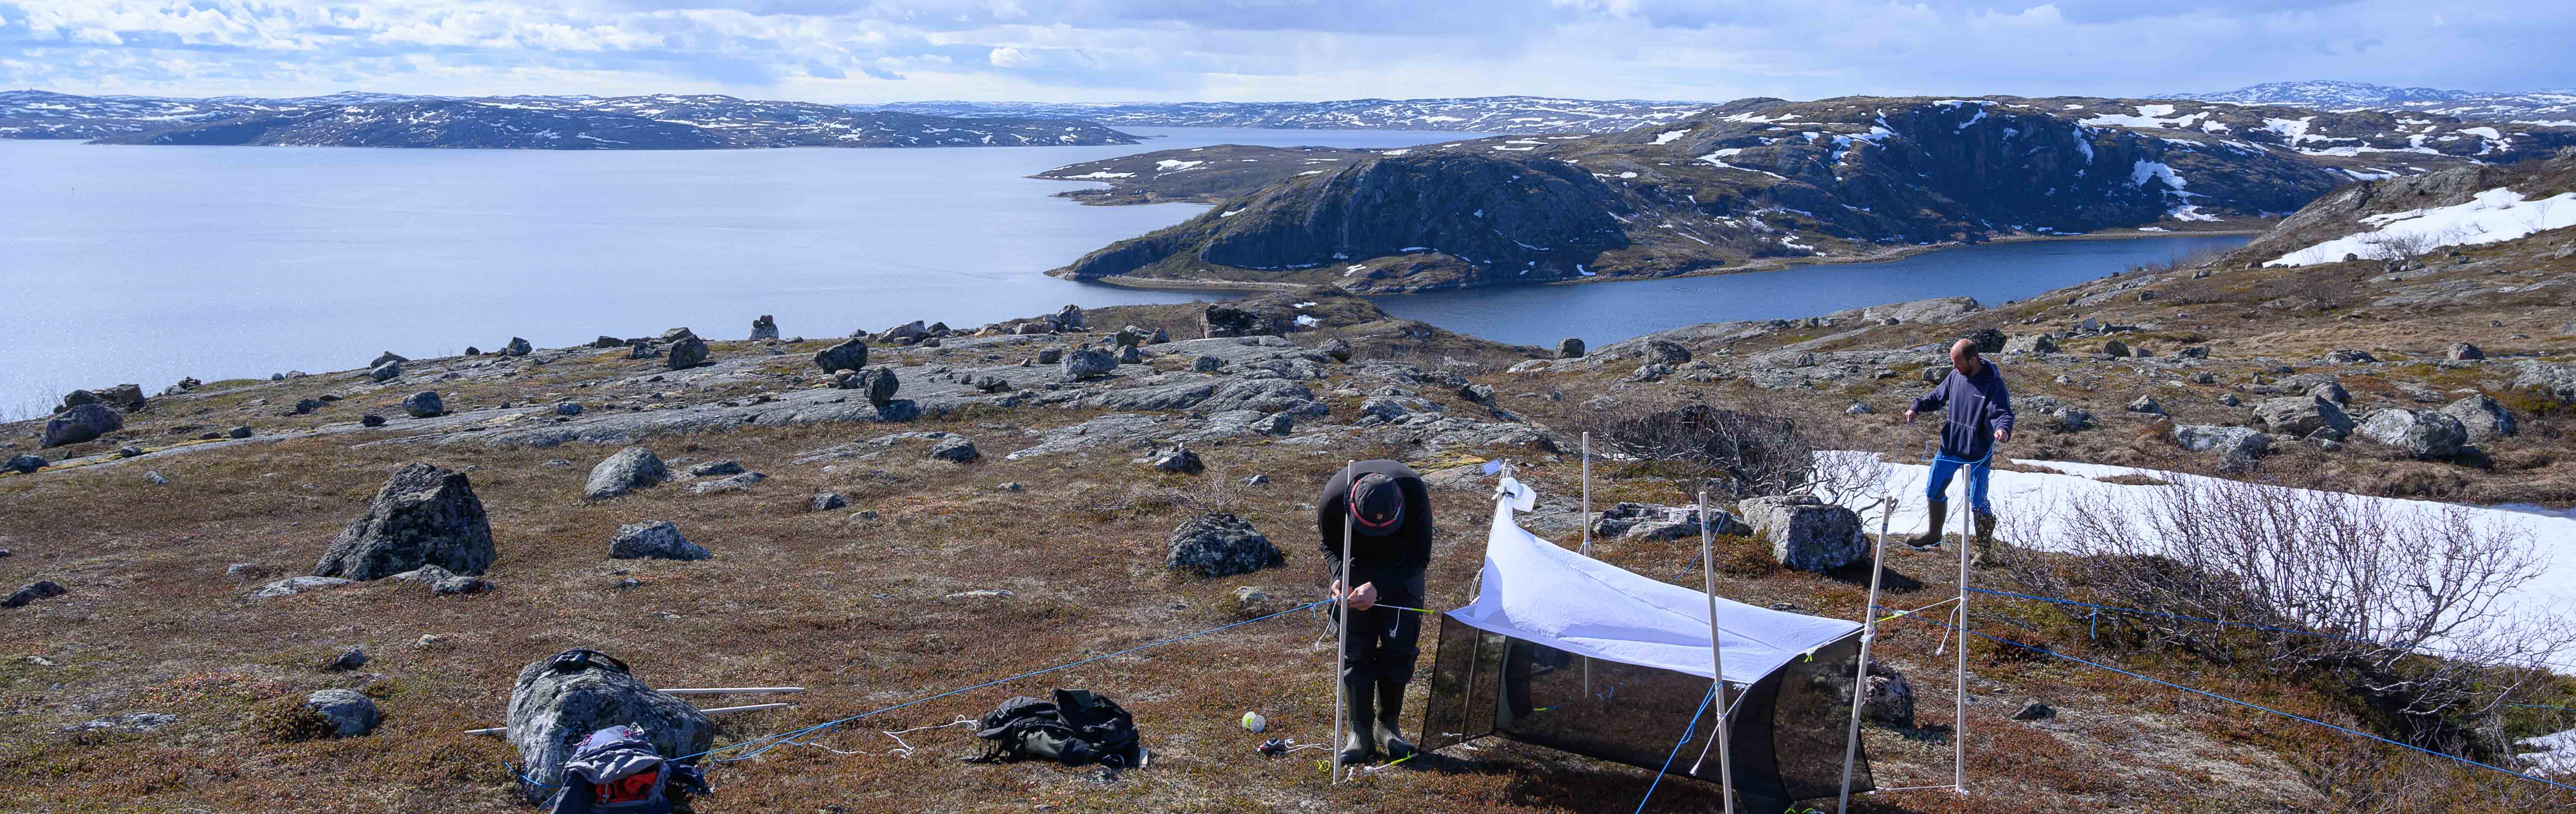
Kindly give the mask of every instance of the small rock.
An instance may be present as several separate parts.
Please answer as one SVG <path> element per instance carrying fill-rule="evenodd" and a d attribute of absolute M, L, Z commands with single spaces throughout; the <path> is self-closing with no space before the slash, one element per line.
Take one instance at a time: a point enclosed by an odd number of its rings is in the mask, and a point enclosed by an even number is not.
<path fill-rule="evenodd" d="M 1349 342 L 1340 338 L 1333 338 L 1317 346 L 1327 357 L 1339 362 L 1348 363 L 1353 355 L 1353 349 Z"/>
<path fill-rule="evenodd" d="M 1583 357 L 1587 352 L 1586 344 L 1580 338 L 1568 337 L 1560 340 L 1557 350 L 1557 359 L 1574 359 Z"/>
<path fill-rule="evenodd" d="M 406 358 L 390 351 L 385 351 L 368 364 L 370 368 L 376 367 L 389 363 L 396 363 L 410 361 Z"/>
<path fill-rule="evenodd" d="M 1865 402 L 1853 402 L 1843 411 L 1848 415 L 1865 415 L 1874 413 L 1874 408 Z"/>
<path fill-rule="evenodd" d="M 526 356 L 532 352 L 532 347 L 528 340 L 518 337 L 513 337 L 502 347 L 501 354 L 505 356 L 516 357 Z"/>
<path fill-rule="evenodd" d="M 1270 595 L 1256 587 L 1247 585 L 1238 587 L 1233 594 L 1239 607 L 1247 610 L 1261 607 L 1267 604 L 1270 599 Z"/>
<path fill-rule="evenodd" d="M 658 456 L 643 447 L 628 447 L 604 460 L 591 471 L 586 486 L 586 496 L 593 500 L 625 494 L 635 489 L 647 487 L 660 483 L 669 477 L 668 470 Z"/>
<path fill-rule="evenodd" d="M 332 577 L 299 576 L 280 580 L 267 584 L 252 594 L 252 598 L 270 598 L 287 596 L 310 591 L 339 587 L 354 584 L 354 580 Z"/>
<path fill-rule="evenodd" d="M 709 354 L 709 348 L 703 340 L 692 335 L 671 344 L 665 361 L 669 370 L 682 370 L 696 367 L 706 362 Z"/>
<path fill-rule="evenodd" d="M 2046 704 L 2037 700 L 2029 700 L 2010 716 L 2012 720 L 2025 721 L 2040 720 L 2054 718 L 2056 714 L 2055 710 Z"/>
<path fill-rule="evenodd" d="M 291 413 L 298 415 L 309 414 L 322 408 L 327 403 L 317 399 L 311 398 L 299 399 Z"/>
<path fill-rule="evenodd" d="M 366 427 L 379 427 L 385 424 L 387 420 L 381 416 L 373 414 L 365 414 L 361 416 L 360 423 Z"/>
<path fill-rule="evenodd" d="M 421 391 L 405 397 L 399 406 L 412 418 L 429 418 L 441 415 L 445 412 L 440 394 L 435 391 Z"/>
<path fill-rule="evenodd" d="M 47 460 L 39 455 L 27 454 L 19 454 L 9 458 L 5 465 L 0 465 L 0 469 L 25 474 L 34 472 L 48 464 Z"/>
<path fill-rule="evenodd" d="M 2220 405 L 2232 407 L 2240 406 L 2242 402 L 2236 395 L 2231 393 L 2227 394 L 2223 394 L 2216 400 Z"/>
<path fill-rule="evenodd" d="M 761 315 L 752 324 L 750 339 L 754 341 L 773 340 L 779 339 L 779 332 L 774 319 L 771 315 Z"/>
<path fill-rule="evenodd" d="M 139 457 L 145 453 L 140 447 L 129 445 L 119 448 L 115 453 L 121 458 L 126 458 Z"/>
<path fill-rule="evenodd" d="M 2173 439 L 2184 448 L 2191 451 L 2208 451 L 2213 450 L 2250 456 L 2262 454 L 2268 450 L 2269 436 L 2253 428 L 2210 425 L 2175 425 L 2172 430 Z"/>
<path fill-rule="evenodd" d="M 400 376 L 402 372 L 401 361 L 387 361 L 370 369 L 368 376 L 372 380 L 380 382 L 387 381 Z"/>
<path fill-rule="evenodd" d="M 553 409 L 556 414 L 563 416 L 577 416 L 582 412 L 583 408 L 580 404 L 571 402 L 557 403 Z"/>
<path fill-rule="evenodd" d="M 2131 350 L 2126 344 L 2116 339 L 2109 339 L 2104 342 L 2103 353 L 2109 356 L 2117 358 L 2125 358 L 2131 356 Z"/>
<path fill-rule="evenodd" d="M 2473 444 L 2516 435 L 2518 430 L 2514 417 L 2491 397 L 2480 394 L 2459 399 L 2443 407 L 2441 411 L 2460 421 L 2466 433 L 2466 441 Z"/>
<path fill-rule="evenodd" d="M 2374 363 L 2378 361 L 2372 354 L 2363 351 L 2352 349 L 2337 349 L 2326 354 L 2319 360 L 2325 365 L 2342 366 Z"/>
<path fill-rule="evenodd" d="M 1015 482 L 1005 482 L 998 485 L 997 489 L 1004 492 L 1015 493 L 1023 492 L 1024 488 L 1022 484 Z"/>
<path fill-rule="evenodd" d="M 979 589 L 947 594 L 944 598 L 949 599 L 999 598 L 1009 598 L 1015 595 L 1012 591 L 1005 589 Z"/>
<path fill-rule="evenodd" d="M 814 363 L 827 374 L 842 370 L 864 370 L 868 362 L 868 347 L 862 340 L 852 339 L 815 353 Z"/>
<path fill-rule="evenodd" d="M 149 470 L 144 473 L 144 477 L 146 481 L 154 485 L 167 485 L 169 482 L 167 478 L 156 470 Z"/>
<path fill-rule="evenodd" d="M 717 476 L 739 474 L 745 470 L 737 461 L 729 460 L 718 460 L 698 463 L 689 467 L 687 471 L 690 476 L 697 477 Z"/>
<path fill-rule="evenodd" d="M 841 495 L 831 492 L 825 492 L 814 495 L 809 501 L 808 506 L 811 511 L 826 511 L 847 507 L 847 502 Z"/>
<path fill-rule="evenodd" d="M 1198 474 L 1204 470 L 1204 464 L 1196 453 L 1184 447 L 1176 447 L 1170 449 L 1160 450 L 1147 458 L 1146 463 L 1155 470 L 1185 474 Z"/>
<path fill-rule="evenodd" d="M 2127 410 L 2138 413 L 2159 414 L 2163 412 L 2159 404 L 2150 396 L 2141 396 L 2127 405 Z"/>
<path fill-rule="evenodd" d="M 691 492 L 697 494 L 710 494 L 743 490 L 764 480 L 767 475 L 756 471 L 749 471 L 716 480 L 695 483 L 689 487 Z"/>
<path fill-rule="evenodd" d="M 1265 474 L 1255 474 L 1244 477 L 1241 481 L 1242 485 L 1249 487 L 1259 486 L 1268 484 L 1270 480 Z"/>
<path fill-rule="evenodd" d="M 610 556 L 615 559 L 651 558 L 689 561 L 709 559 L 712 555 L 707 550 L 686 540 L 672 523 L 665 521 L 652 521 L 622 525 L 610 541 Z"/>
<path fill-rule="evenodd" d="M 1056 347 L 1047 347 L 1039 350 L 1035 358 L 1037 364 L 1059 364 L 1064 356 L 1064 349 Z"/>
<path fill-rule="evenodd" d="M 116 409 L 100 403 L 90 403 L 75 406 L 48 419 L 42 429 L 40 447 L 51 447 L 90 441 L 123 427 L 123 417 Z"/>
<path fill-rule="evenodd" d="M 369 657 L 364 648 L 360 646 L 351 648 L 323 665 L 322 669 L 328 671 L 346 671 L 358 669 L 369 662 Z"/>
<path fill-rule="evenodd" d="M 1064 354 L 1060 363 L 1064 381 L 1077 381 L 1106 374 L 1114 370 L 1118 364 L 1118 359 L 1107 352 L 1083 347 Z"/>
<path fill-rule="evenodd" d="M 21 607 L 35 600 L 59 596 L 65 594 L 65 589 L 55 582 L 47 580 L 34 582 L 24 586 L 4 598 L 0 598 L 0 608 L 14 608 Z"/>
<path fill-rule="evenodd" d="M 254 433 L 251 427 L 245 426 L 236 426 L 227 430 L 225 434 L 228 438 L 235 439 L 245 439 L 251 437 Z"/>
<path fill-rule="evenodd" d="M 2460 447 L 2467 442 L 2467 430 L 2458 419 L 2447 413 L 2438 411 L 2395 408 L 2378 411 L 2361 424 L 2357 432 L 2366 439 L 2382 444 L 2400 448 L 2416 458 L 2428 460 L 2446 458 L 2458 453 Z"/>
<path fill-rule="evenodd" d="M 1284 563 L 1284 557 L 1274 544 L 1248 521 L 1231 514 L 1207 513 L 1183 522 L 1171 534 L 1167 542 L 1166 568 L 1195 572 L 1203 576 L 1220 577 L 1248 573 Z"/>
<path fill-rule="evenodd" d="M 1678 365 L 1689 362 L 1693 356 L 1686 346 L 1667 340 L 1650 340 L 1645 344 L 1644 357 L 1651 364 Z"/>
<path fill-rule="evenodd" d="M 335 728 L 335 737 L 356 737 L 370 734 L 381 722 L 381 714 L 374 702 L 362 693 L 347 689 L 325 689 L 311 693 L 304 706 L 330 721 Z"/>
<path fill-rule="evenodd" d="M 927 453 L 928 457 L 962 464 L 974 462 L 982 456 L 972 441 L 964 437 L 952 434 L 934 444 Z"/>
<path fill-rule="evenodd" d="M 1120 347 L 1117 357 L 1120 364 L 1142 364 L 1144 356 L 1138 346 L 1132 345 Z"/>
<path fill-rule="evenodd" d="M 2485 358 L 2483 352 L 2476 346 L 2467 342 L 2458 342 L 2448 346 L 2445 359 L 2455 361 L 2481 360 Z"/>
<path fill-rule="evenodd" d="M 1223 366 L 1224 360 L 1215 356 L 1202 355 L 1192 360 L 1192 371 L 1203 373 L 1215 373 Z"/>

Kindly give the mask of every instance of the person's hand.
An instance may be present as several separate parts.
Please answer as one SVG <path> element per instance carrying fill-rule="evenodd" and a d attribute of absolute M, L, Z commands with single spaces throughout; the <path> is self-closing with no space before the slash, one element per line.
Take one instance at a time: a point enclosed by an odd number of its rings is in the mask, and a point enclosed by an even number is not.
<path fill-rule="evenodd" d="M 1373 583 L 1363 583 L 1346 598 L 1345 603 L 1351 609 L 1365 611 L 1373 607 L 1378 595 Z M 1341 582 L 1337 580 L 1332 583 L 1332 597 L 1337 598 L 1344 598 Z"/>
<path fill-rule="evenodd" d="M 2007 441 L 2010 436 L 2010 431 L 1998 428 L 1993 433 L 1993 437 L 1995 441 L 1999 443 Z"/>
<path fill-rule="evenodd" d="M 1914 422 L 1915 414 L 1915 410 L 1909 409 L 1903 414 L 1902 423 L 1909 425 Z"/>

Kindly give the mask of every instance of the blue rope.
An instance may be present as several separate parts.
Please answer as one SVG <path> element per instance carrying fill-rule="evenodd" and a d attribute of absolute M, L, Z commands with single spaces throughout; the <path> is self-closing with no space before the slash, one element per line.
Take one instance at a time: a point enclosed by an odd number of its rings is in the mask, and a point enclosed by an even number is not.
<path fill-rule="evenodd" d="M 1704 697 L 1685 731 L 1668 757 L 1636 809 L 1637 814 L 1641 814 L 1644 808 L 1672 763 L 1684 746 L 1694 738 L 1698 720 L 1704 715 L 1717 690 L 1717 685 L 1713 682 L 1710 690 Z"/>
<path fill-rule="evenodd" d="M 939 699 L 1110 658 L 1218 632 L 1330 604 L 1333 600 L 1327 599 L 1267 615 L 1161 640 L 1118 651 L 941 693 L 792 731 L 765 736 L 672 759 L 677 762 L 757 745 L 756 749 L 738 756 L 711 758 L 719 762 L 733 762 L 751 759 L 781 745 L 810 745 L 809 741 L 798 739 L 811 734 L 817 734 L 853 721 Z M 558 786 L 539 783 L 518 772 L 504 761 L 503 766 L 531 786 L 550 789 Z"/>
<path fill-rule="evenodd" d="M 2071 661 L 2211 698 L 2325 727 L 2383 743 L 2449 759 L 2458 762 L 2546 784 L 2570 791 L 2576 791 L 2576 787 L 2539 777 L 2408 744 L 2372 734 L 2163 680 L 2073 656 L 1971 630 L 1964 631 L 1996 642 Z M 1953 625 L 1923 617 L 1911 617 L 1946 628 L 1957 629 Z"/>
<path fill-rule="evenodd" d="M 2162 612 L 2117 607 L 2064 599 L 1968 587 L 1967 591 L 2053 603 L 2136 615 L 2151 616 L 2262 630 L 2383 646 L 2387 643 L 2314 631 L 2198 617 Z M 2458 651 L 2426 645 L 2418 645 L 2411 649 L 2441 653 Z M 2576 666 L 2536 660 L 2534 663 L 2576 671 Z"/>

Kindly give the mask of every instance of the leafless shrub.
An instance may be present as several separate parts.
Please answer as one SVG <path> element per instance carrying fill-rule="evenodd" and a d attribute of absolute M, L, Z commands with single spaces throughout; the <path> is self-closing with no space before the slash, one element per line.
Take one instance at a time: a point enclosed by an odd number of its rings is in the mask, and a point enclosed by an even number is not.
<path fill-rule="evenodd" d="M 1829 422 L 1802 422 L 1756 410 L 1754 405 L 1737 405 L 1746 409 L 1720 408 L 1687 396 L 1671 402 L 1626 404 L 1606 410 L 1585 412 L 1578 419 L 1578 430 L 1589 432 L 1610 458 L 1632 461 L 1683 479 L 1684 499 L 1701 488 L 1733 499 L 1808 492 L 1843 503 L 1874 498 L 1888 471 L 1876 456 L 1861 454 L 1816 454 L 1821 450 L 1850 449 Z"/>
<path fill-rule="evenodd" d="M 2061 532 L 2050 546 L 2078 556 L 2063 570 L 2022 569 L 2014 575 L 2041 593 L 2063 596 L 2080 587 L 2114 606 L 2270 628 L 2253 630 L 2158 616 L 2119 614 L 2117 623 L 2153 644 L 2174 646 L 2226 663 L 2252 663 L 2277 672 L 2332 676 L 2407 742 L 2444 752 L 2494 754 L 2507 747 L 2493 721 L 2504 704 L 2548 675 L 2539 667 L 2569 650 L 2568 622 L 2556 613 L 2518 609 L 2509 604 L 2545 570 L 2524 527 L 2483 525 L 2460 506 L 2419 512 L 2338 493 L 2198 478 L 2166 485 L 2070 499 L 2046 509 Z"/>

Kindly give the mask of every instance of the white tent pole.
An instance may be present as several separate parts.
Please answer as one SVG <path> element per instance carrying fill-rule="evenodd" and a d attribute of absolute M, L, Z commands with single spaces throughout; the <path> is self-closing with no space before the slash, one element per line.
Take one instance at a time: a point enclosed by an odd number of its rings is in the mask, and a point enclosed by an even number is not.
<path fill-rule="evenodd" d="M 1871 580 L 1867 599 L 1862 614 L 1864 626 L 1860 640 L 1853 695 L 1837 814 L 1846 814 L 1851 791 L 1851 782 L 1857 755 L 1862 709 L 1867 690 L 1867 668 L 1870 649 L 1874 639 L 1877 604 L 1881 587 L 1885 541 L 1897 503 L 1893 489 L 1886 494 L 1881 530 L 1873 548 Z"/>
<path fill-rule="evenodd" d="M 1734 814 L 1731 757 L 1729 753 L 1728 701 L 1725 684 L 1715 589 L 1712 528 L 1708 521 L 1707 494 L 1704 489 L 1698 495 L 1698 508 L 1701 516 L 1704 584 L 1707 594 L 1712 664 L 1714 701 L 1717 713 L 1715 736 L 1720 759 L 1722 797 L 1726 814 Z"/>
<path fill-rule="evenodd" d="M 1958 590 L 1956 610 L 1958 615 L 1959 647 L 1956 654 L 1956 702 L 1953 737 L 1954 741 L 1954 784 L 1958 793 L 1965 794 L 1966 714 L 1967 697 L 1966 668 L 1968 644 L 1968 588 L 1970 557 L 1974 533 L 1967 496 L 1972 474 L 1962 471 L 1959 475 L 1961 498 L 1958 502 L 1962 544 L 1959 548 Z"/>
<path fill-rule="evenodd" d="M 1344 525 L 1341 543 L 1342 563 L 1340 578 L 1342 593 L 1333 610 L 1336 615 L 1337 649 L 1331 661 L 1333 682 L 1335 689 L 1335 727 L 1330 746 L 1333 783 L 1343 780 L 1344 770 L 1338 760 L 1338 754 L 1345 742 L 1345 736 L 1358 722 L 1348 720 L 1344 670 L 1351 621 L 1347 597 L 1356 587 L 1351 570 L 1353 545 L 1352 508 L 1347 503 L 1356 461 L 1347 460 L 1343 474 L 1346 506 L 1343 515 Z"/>
<path fill-rule="evenodd" d="M 1585 556 L 1590 556 L 1591 542 L 1590 534 L 1594 521 L 1590 508 L 1590 482 L 1589 431 L 1581 433 L 1581 508 L 1583 513 L 1581 542 L 1579 552 Z M 1582 682 L 1584 697 L 1590 699 L 1591 672 L 1589 656 L 1583 656 Z"/>

